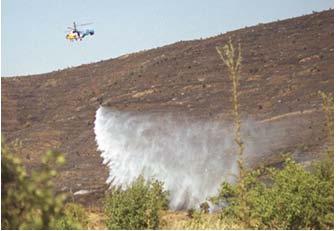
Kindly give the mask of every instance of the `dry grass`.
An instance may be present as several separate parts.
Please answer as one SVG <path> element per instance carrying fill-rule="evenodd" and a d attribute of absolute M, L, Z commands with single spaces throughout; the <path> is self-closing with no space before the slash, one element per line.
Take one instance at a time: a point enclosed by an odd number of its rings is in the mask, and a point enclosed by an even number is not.
<path fill-rule="evenodd" d="M 103 211 L 99 208 L 95 208 L 91 207 L 93 208 L 88 208 L 86 212 L 87 212 L 88 220 L 88 226 L 87 228 L 91 230 L 106 230 L 107 228 L 105 224 L 105 220 L 107 219 Z"/>
<path fill-rule="evenodd" d="M 168 210 L 161 213 L 160 226 L 161 229 L 182 229 L 182 224 L 186 222 L 191 220 L 192 219 L 187 216 L 187 212 L 181 211 L 172 211 Z"/>
<path fill-rule="evenodd" d="M 228 220 L 220 219 L 220 214 L 216 213 L 208 214 L 200 213 L 202 214 L 195 214 L 194 218 L 187 217 L 187 212 L 181 211 L 167 211 L 163 213 L 161 220 L 161 229 L 174 230 L 179 230 L 183 229 L 190 230 L 200 229 L 198 230 L 213 229 L 241 229 L 244 227 L 238 224 L 234 224 Z"/>

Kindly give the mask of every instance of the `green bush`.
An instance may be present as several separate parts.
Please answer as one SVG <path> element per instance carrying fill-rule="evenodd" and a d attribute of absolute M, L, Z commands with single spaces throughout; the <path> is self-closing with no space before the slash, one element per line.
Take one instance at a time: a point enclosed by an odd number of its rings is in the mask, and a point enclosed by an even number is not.
<path fill-rule="evenodd" d="M 168 193 L 163 190 L 163 183 L 156 180 L 154 181 L 146 181 L 141 175 L 125 190 L 119 187 L 111 189 L 108 193 L 105 200 L 105 212 L 107 216 L 106 224 L 108 229 L 155 229 L 159 228 L 160 217 L 159 214 L 160 210 L 167 209 L 168 203 Z"/>
<path fill-rule="evenodd" d="M 28 175 L 25 168 L 22 164 L 20 159 L 12 154 L 7 146 L 1 143 L 1 182 L 2 180 L 1 189 L 1 229 L 52 229 L 57 228 L 57 224 L 60 219 L 65 219 L 68 210 L 64 210 L 64 202 L 66 198 L 64 194 L 57 194 L 54 192 L 53 179 L 56 174 L 56 170 L 52 167 L 64 163 L 65 159 L 61 153 L 49 152 L 43 157 L 41 168 L 37 171 L 33 171 Z M 67 222 L 67 228 L 78 228 L 78 224 L 75 222 Z"/>
<path fill-rule="evenodd" d="M 67 203 L 64 208 L 62 214 L 60 218 L 56 220 L 54 229 L 66 230 L 73 229 L 87 229 L 88 223 L 88 218 L 84 208 L 80 205 L 75 203 Z"/>
<path fill-rule="evenodd" d="M 277 229 L 333 229 L 333 166 L 327 163 L 331 161 L 326 161 L 315 164 L 312 171 L 307 171 L 299 164 L 288 158 L 283 169 L 268 168 L 263 171 L 258 170 L 248 173 L 243 180 L 246 190 L 245 200 L 248 211 L 248 220 L 243 220 L 242 211 L 242 204 L 238 194 L 237 186 L 226 183 L 222 184 L 219 197 L 216 200 L 226 204 L 222 212 L 222 217 L 234 219 L 238 223 L 244 223 L 246 228 Z"/>

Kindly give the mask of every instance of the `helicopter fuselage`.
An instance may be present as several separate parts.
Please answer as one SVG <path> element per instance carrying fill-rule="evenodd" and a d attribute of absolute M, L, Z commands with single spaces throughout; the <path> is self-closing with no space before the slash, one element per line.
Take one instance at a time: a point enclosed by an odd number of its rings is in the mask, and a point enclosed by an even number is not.
<path fill-rule="evenodd" d="M 86 29 L 88 30 L 82 31 L 74 30 L 70 32 L 66 35 L 66 39 L 70 40 L 71 41 L 78 40 L 82 40 L 85 36 L 90 35 L 94 35 L 94 30 Z"/>
<path fill-rule="evenodd" d="M 66 34 L 66 39 L 67 39 L 71 41 L 78 40 L 79 38 L 78 34 L 73 32 L 68 32 L 70 33 Z"/>

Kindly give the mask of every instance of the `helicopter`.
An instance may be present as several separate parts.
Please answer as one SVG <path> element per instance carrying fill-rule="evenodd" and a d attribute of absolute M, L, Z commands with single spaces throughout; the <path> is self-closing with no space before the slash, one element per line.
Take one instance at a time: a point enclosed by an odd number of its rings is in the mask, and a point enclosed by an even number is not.
<path fill-rule="evenodd" d="M 94 30 L 90 29 L 82 30 L 78 30 L 77 27 L 82 26 L 84 26 L 92 24 L 93 23 L 89 23 L 81 24 L 77 25 L 74 21 L 73 23 L 73 27 L 66 27 L 71 31 L 68 31 L 66 35 L 66 39 L 72 42 L 73 41 L 80 41 L 85 37 L 89 35 L 91 36 L 94 35 Z"/>

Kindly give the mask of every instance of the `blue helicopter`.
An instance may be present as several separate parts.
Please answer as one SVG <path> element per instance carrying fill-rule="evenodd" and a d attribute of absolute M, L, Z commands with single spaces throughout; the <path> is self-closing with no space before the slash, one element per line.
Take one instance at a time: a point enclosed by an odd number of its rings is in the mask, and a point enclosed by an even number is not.
<path fill-rule="evenodd" d="M 77 25 L 74 21 L 73 23 L 73 27 L 66 27 L 70 30 L 66 35 L 66 39 L 70 41 L 80 41 L 85 37 L 89 35 L 91 36 L 94 35 L 94 30 L 90 29 L 82 30 L 78 30 L 77 27 L 82 26 L 84 26 L 92 24 L 93 23 L 89 23 L 81 24 Z"/>

